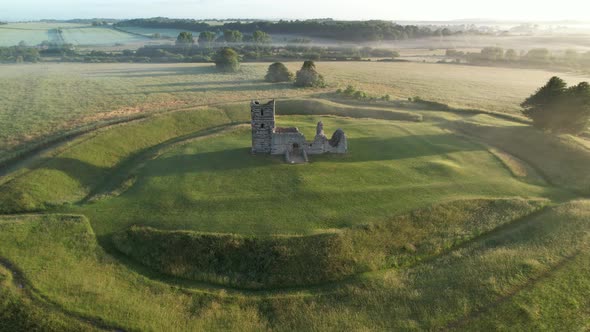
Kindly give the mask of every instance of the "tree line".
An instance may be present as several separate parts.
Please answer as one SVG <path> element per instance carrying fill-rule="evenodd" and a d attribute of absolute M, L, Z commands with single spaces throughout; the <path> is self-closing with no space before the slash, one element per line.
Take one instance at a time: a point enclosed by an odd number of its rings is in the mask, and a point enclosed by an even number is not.
<path fill-rule="evenodd" d="M 398 40 L 437 36 L 445 36 L 464 33 L 461 31 L 454 32 L 447 28 L 434 28 L 412 25 L 400 25 L 389 21 L 375 20 L 365 21 L 301 20 L 290 21 L 282 20 L 277 22 L 265 21 L 259 21 L 247 23 L 236 22 L 226 23 L 220 26 L 210 25 L 201 21 L 186 19 L 154 18 L 140 19 L 127 20 L 116 23 L 115 26 L 124 27 L 129 26 L 151 28 L 161 28 L 180 29 L 192 31 L 237 31 L 241 33 L 252 33 L 259 31 L 269 34 L 296 34 L 347 41 L 377 41 Z"/>
<path fill-rule="evenodd" d="M 479 53 L 475 52 L 464 52 L 451 49 L 446 50 L 446 57 L 456 59 L 458 63 L 462 60 L 468 63 L 485 65 L 492 64 L 522 65 L 546 67 L 547 66 L 553 66 L 562 67 L 570 69 L 579 69 L 590 68 L 590 52 L 581 52 L 571 49 L 556 53 L 552 53 L 549 49 L 543 48 L 536 48 L 526 51 L 522 50 L 518 51 L 514 49 L 506 49 L 499 47 L 485 47 Z"/>
<path fill-rule="evenodd" d="M 184 32 L 178 35 L 176 45 L 148 45 L 135 50 L 100 51 L 94 50 L 90 51 L 78 50 L 71 44 L 46 41 L 34 47 L 27 46 L 24 42 L 19 46 L 1 48 L 4 55 L 0 57 L 1 62 L 33 62 L 45 60 L 68 62 L 87 62 L 91 63 L 108 62 L 170 63 L 189 62 L 213 62 L 215 54 L 219 49 L 230 46 L 238 53 L 243 61 L 253 62 L 258 61 L 266 61 L 270 62 L 300 60 L 347 61 L 362 61 L 367 58 L 386 58 L 390 59 L 399 56 L 398 52 L 388 49 L 365 47 L 333 47 L 302 45 L 287 45 L 283 46 L 265 43 L 259 44 L 255 43 L 243 44 L 194 42 L 194 38 L 190 32 Z"/>
<path fill-rule="evenodd" d="M 268 34 L 259 30 L 255 31 L 251 34 L 244 34 L 237 30 L 231 30 L 227 29 L 220 35 L 213 31 L 204 31 L 199 34 L 198 39 L 195 39 L 192 32 L 181 32 L 176 39 L 176 44 L 185 46 L 197 43 L 202 46 L 212 46 L 213 43 L 243 43 L 266 44 L 272 42 L 272 37 Z"/>
<path fill-rule="evenodd" d="M 41 61 L 41 57 L 38 49 L 21 45 L 20 46 L 0 47 L 0 62 L 9 63 L 35 62 Z"/>

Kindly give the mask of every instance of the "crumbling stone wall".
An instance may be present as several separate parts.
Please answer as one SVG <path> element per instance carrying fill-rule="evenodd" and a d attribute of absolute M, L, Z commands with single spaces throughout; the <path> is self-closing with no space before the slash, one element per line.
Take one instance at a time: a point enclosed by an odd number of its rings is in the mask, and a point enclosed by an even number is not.
<path fill-rule="evenodd" d="M 316 134 L 313 141 L 307 142 L 304 136 L 297 128 L 287 128 L 275 127 L 275 102 L 273 100 L 265 104 L 254 101 L 251 104 L 252 128 L 252 153 L 269 153 L 275 155 L 283 155 L 294 150 L 299 150 L 307 155 L 314 155 L 326 153 L 346 153 L 348 148 L 346 135 L 341 129 L 337 129 L 330 140 L 324 133 L 323 124 L 320 120 L 317 125 Z"/>
<path fill-rule="evenodd" d="M 271 141 L 275 126 L 275 101 L 273 100 L 265 104 L 262 104 L 257 101 L 251 101 L 252 137 L 252 153 L 271 153 Z"/>

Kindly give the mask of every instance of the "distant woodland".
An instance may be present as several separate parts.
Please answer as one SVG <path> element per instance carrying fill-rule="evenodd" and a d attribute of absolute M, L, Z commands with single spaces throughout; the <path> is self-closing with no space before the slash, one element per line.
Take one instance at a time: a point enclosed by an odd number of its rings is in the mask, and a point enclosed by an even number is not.
<path fill-rule="evenodd" d="M 252 33 L 256 31 L 261 31 L 271 34 L 289 34 L 332 39 L 343 41 L 390 41 L 435 36 L 446 36 L 465 33 L 461 31 L 454 32 L 446 28 L 433 29 L 428 27 L 421 27 L 413 25 L 400 25 L 392 22 L 376 20 L 366 21 L 339 21 L 328 19 L 324 20 L 284 21 L 273 22 L 267 21 L 260 21 L 248 23 L 237 22 L 220 25 L 211 25 L 205 22 L 188 19 L 149 18 L 147 19 L 135 19 L 118 22 L 114 26 L 125 27 L 184 29 L 192 31 L 216 31 L 235 30 L 245 33 Z"/>

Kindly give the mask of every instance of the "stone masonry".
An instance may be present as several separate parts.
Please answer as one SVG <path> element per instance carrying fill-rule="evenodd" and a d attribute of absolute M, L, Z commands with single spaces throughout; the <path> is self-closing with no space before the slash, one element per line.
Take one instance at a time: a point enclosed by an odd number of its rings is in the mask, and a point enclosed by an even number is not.
<path fill-rule="evenodd" d="M 275 101 L 272 100 L 264 105 L 257 101 L 251 102 L 252 134 L 252 154 L 260 153 L 276 155 L 285 155 L 288 162 L 293 162 L 294 159 L 299 159 L 307 161 L 307 155 L 321 154 L 326 153 L 337 153 L 342 154 L 347 152 L 347 139 L 345 133 L 340 129 L 336 130 L 330 139 L 324 134 L 323 125 L 321 121 L 317 123 L 316 134 L 313 141 L 306 141 L 305 137 L 297 128 L 293 127 L 286 128 L 280 127 L 275 127 Z"/>

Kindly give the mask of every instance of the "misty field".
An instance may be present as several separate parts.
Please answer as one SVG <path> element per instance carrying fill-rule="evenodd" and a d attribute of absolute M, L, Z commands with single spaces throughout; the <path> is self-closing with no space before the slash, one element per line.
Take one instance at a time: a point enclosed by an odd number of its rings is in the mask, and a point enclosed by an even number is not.
<path fill-rule="evenodd" d="M 176 38 L 181 32 L 188 31 L 186 30 L 178 29 L 158 28 L 136 27 L 118 27 L 118 30 L 126 31 L 131 33 L 143 35 L 147 37 L 151 37 L 155 34 L 159 34 L 163 38 L 172 38 L 176 39 Z M 199 32 L 195 31 L 191 31 L 194 37 L 198 36 Z"/>
<path fill-rule="evenodd" d="M 555 73 L 537 70 L 515 69 L 411 63 L 334 62 L 319 62 L 318 68 L 329 84 L 328 88 L 312 90 L 295 89 L 289 84 L 270 84 L 262 81 L 269 63 L 243 64 L 240 72 L 235 74 L 218 74 L 212 64 L 57 64 L 0 65 L 0 157 L 13 147 L 43 136 L 87 124 L 114 118 L 179 108 L 233 101 L 245 101 L 255 98 L 282 98 L 329 93 L 350 84 L 375 96 L 389 94 L 393 97 L 404 99 L 415 97 L 441 102 L 456 107 L 471 108 L 510 113 L 519 113 L 519 103 Z M 589 78 L 570 75 L 560 75 L 569 82 L 576 83 Z M 294 72 L 302 65 L 298 61 L 286 64 Z"/>
<path fill-rule="evenodd" d="M 37 22 L 33 23 L 12 23 L 4 25 L 0 25 L 0 46 L 11 46 L 18 45 L 21 41 L 30 46 L 35 46 L 40 44 L 45 41 L 60 43 L 64 42 L 70 44 L 77 46 L 107 46 L 131 44 L 148 41 L 148 38 L 120 31 L 107 26 L 97 27 L 85 24 L 62 23 L 50 23 Z M 57 35 L 57 30 L 61 30 L 61 36 L 63 40 Z"/>
<path fill-rule="evenodd" d="M 124 44 L 141 42 L 147 40 L 145 38 L 116 30 L 109 27 L 82 27 L 80 28 L 73 28 L 63 29 L 62 34 L 65 42 L 71 44 L 79 46 L 98 46 L 105 45 Z"/>

